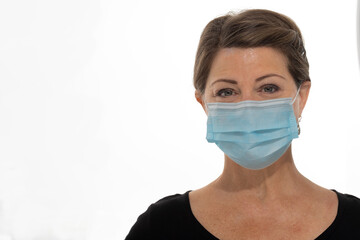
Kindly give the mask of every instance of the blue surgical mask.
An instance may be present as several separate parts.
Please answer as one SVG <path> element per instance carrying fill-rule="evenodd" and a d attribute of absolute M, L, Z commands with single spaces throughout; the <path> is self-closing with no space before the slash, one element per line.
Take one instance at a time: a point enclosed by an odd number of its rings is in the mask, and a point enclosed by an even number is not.
<path fill-rule="evenodd" d="M 289 147 L 293 139 L 298 137 L 298 124 L 296 120 L 292 105 L 295 99 L 289 98 L 282 98 L 273 100 L 257 101 L 244 101 L 236 103 L 223 103 L 219 102 L 213 103 L 207 103 L 208 114 L 207 129 L 207 134 L 206 138 L 208 142 L 214 143 L 231 159 L 238 164 L 246 168 L 255 170 L 265 168 L 279 159 Z"/>

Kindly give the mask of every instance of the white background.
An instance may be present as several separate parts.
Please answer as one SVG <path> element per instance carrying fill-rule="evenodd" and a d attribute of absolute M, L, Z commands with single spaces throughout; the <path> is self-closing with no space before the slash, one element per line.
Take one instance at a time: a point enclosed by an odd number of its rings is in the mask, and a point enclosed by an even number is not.
<path fill-rule="evenodd" d="M 150 1 L 72 0 L 54 1 L 0 0 L 0 239 L 25 240 L 73 240 L 124 239 L 137 217 L 153 202 L 167 195 L 201 187 L 216 178 L 222 170 L 223 158 L 221 151 L 205 140 L 206 116 L 195 100 L 192 84 L 192 73 L 195 54 L 200 34 L 207 22 L 229 11 L 247 8 L 265 8 L 281 12 L 291 17 L 298 24 L 304 35 L 311 70 L 312 88 L 301 124 L 302 136 L 293 142 L 295 161 L 301 172 L 313 181 L 325 187 L 360 196 L 359 155 L 360 144 L 359 103 L 360 80 L 356 46 L 356 1 L 227 1 Z"/>

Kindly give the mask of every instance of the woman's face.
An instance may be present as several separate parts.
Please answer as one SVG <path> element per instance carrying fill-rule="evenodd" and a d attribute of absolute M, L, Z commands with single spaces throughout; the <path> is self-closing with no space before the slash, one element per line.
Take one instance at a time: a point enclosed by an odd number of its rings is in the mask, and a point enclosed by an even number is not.
<path fill-rule="evenodd" d="M 196 92 L 196 98 L 204 107 L 204 103 L 217 102 L 238 102 L 248 100 L 254 100 L 258 101 L 279 98 L 294 98 L 297 92 L 297 88 L 293 79 L 287 68 L 287 61 L 284 55 L 273 48 L 265 47 L 259 47 L 257 48 L 225 48 L 220 50 L 217 54 L 214 60 L 210 71 L 205 90 L 203 96 Z M 299 95 L 293 105 L 296 117 L 300 117 L 307 98 L 310 87 L 310 82 L 308 81 L 302 84 Z"/>

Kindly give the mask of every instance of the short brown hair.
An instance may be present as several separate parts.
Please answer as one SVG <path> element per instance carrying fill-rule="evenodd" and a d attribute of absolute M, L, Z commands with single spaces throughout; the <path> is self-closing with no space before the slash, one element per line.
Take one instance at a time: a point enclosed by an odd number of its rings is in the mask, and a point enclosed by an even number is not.
<path fill-rule="evenodd" d="M 254 9 L 240 12 L 236 14 L 232 13 L 216 18 L 207 24 L 201 36 L 196 56 L 194 71 L 194 85 L 196 90 L 203 94 L 205 90 L 207 80 L 213 60 L 218 51 L 223 48 L 239 47 L 240 48 L 263 47 L 271 47 L 281 52 L 287 59 L 289 72 L 295 80 L 295 84 L 299 87 L 303 81 L 310 81 L 309 72 L 309 65 L 306 54 L 301 33 L 295 22 L 286 16 L 269 10 Z"/>

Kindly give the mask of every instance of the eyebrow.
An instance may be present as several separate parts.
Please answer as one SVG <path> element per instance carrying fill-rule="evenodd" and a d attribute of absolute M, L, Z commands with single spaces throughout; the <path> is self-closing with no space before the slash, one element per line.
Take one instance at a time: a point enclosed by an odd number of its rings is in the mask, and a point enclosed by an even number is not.
<path fill-rule="evenodd" d="M 219 79 L 215 81 L 211 84 L 211 86 L 218 82 L 226 82 L 232 84 L 237 84 L 237 81 L 228 79 Z"/>
<path fill-rule="evenodd" d="M 280 75 L 271 73 L 272 74 L 267 74 L 256 79 L 254 80 L 257 82 L 269 77 L 275 77 L 273 76 L 279 77 L 285 80 L 286 80 L 285 77 L 284 77 Z"/>
<path fill-rule="evenodd" d="M 263 76 L 259 77 L 254 80 L 257 82 L 263 80 L 270 77 L 278 77 L 283 79 L 286 80 L 283 76 L 276 74 L 270 73 L 272 74 L 267 74 Z M 237 84 L 237 81 L 229 79 L 219 79 L 215 81 L 209 86 L 211 86 L 218 82 L 224 82 L 232 84 Z"/>

